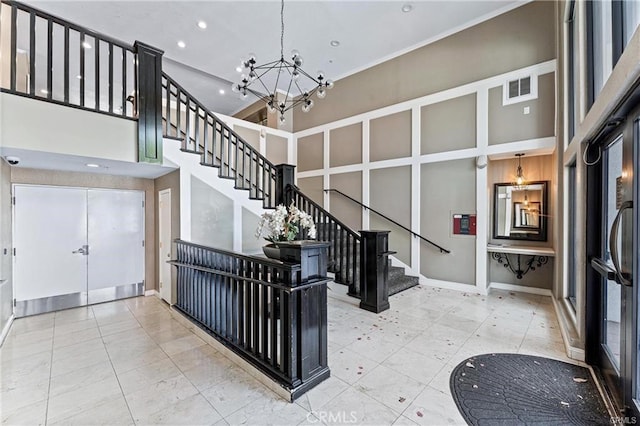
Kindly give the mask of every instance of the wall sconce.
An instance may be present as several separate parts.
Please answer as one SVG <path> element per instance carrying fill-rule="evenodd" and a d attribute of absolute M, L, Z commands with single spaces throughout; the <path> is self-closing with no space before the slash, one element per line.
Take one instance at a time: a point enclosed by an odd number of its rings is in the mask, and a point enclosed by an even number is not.
<path fill-rule="evenodd" d="M 516 177 L 515 184 L 517 187 L 521 187 L 525 184 L 526 180 L 523 174 L 523 171 L 521 165 L 521 157 L 525 155 L 524 153 L 519 153 L 514 155 L 518 158 L 518 164 L 516 172 Z"/>

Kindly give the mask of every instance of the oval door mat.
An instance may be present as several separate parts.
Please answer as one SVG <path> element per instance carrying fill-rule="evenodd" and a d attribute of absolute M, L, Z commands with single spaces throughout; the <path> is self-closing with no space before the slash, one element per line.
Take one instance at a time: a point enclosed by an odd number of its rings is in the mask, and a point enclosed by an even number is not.
<path fill-rule="evenodd" d="M 589 369 L 557 360 L 534 356 L 514 354 L 485 354 L 469 358 L 455 367 L 450 378 L 450 386 L 454 400 L 464 419 L 471 425 L 586 425 L 611 424 L 609 415 Z"/>

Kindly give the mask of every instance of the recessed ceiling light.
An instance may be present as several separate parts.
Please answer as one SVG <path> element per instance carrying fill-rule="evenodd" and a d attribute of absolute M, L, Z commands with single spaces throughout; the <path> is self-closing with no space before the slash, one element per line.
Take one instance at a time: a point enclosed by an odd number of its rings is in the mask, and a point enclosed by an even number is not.
<path fill-rule="evenodd" d="M 183 48 L 187 47 L 186 46 L 185 42 L 181 40 L 177 42 L 178 47 Z"/>
<path fill-rule="evenodd" d="M 336 40 L 332 40 L 330 43 L 330 44 L 332 47 L 336 47 L 340 46 L 340 41 Z"/>
<path fill-rule="evenodd" d="M 98 164 L 92 163 L 87 163 L 86 166 L 88 167 L 95 168 L 99 168 L 102 167 Z"/>
<path fill-rule="evenodd" d="M 207 23 L 204 21 L 200 20 L 199 22 L 198 20 L 197 26 L 201 29 L 206 29 L 207 27 Z"/>
<path fill-rule="evenodd" d="M 413 6 L 410 4 L 404 4 L 401 9 L 403 11 L 401 12 L 407 13 L 412 11 L 413 10 Z"/>
<path fill-rule="evenodd" d="M 220 95 L 224 95 L 225 94 L 225 90 L 224 89 L 220 89 L 219 92 Z"/>
<path fill-rule="evenodd" d="M 92 48 L 91 44 L 85 41 L 82 44 L 83 47 L 87 49 L 91 49 Z"/>
<path fill-rule="evenodd" d="M 238 66 L 237 68 L 236 66 L 236 71 L 238 72 L 242 72 L 242 67 Z"/>

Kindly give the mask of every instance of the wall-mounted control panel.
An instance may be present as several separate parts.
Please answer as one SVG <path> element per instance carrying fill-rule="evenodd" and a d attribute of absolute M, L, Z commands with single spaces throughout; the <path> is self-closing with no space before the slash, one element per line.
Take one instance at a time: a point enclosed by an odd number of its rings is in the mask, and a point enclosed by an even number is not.
<path fill-rule="evenodd" d="M 453 235 L 476 235 L 476 214 L 453 214 Z"/>

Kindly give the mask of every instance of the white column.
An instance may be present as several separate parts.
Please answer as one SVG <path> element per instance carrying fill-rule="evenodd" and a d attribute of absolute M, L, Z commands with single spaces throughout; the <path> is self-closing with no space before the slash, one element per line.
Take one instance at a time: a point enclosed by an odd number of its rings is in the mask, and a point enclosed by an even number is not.
<path fill-rule="evenodd" d="M 370 160 L 370 121 L 366 118 L 362 123 L 362 199 L 362 203 L 365 205 L 370 206 L 370 170 L 369 166 Z M 370 230 L 370 214 L 369 210 L 362 208 L 362 230 Z"/>
<path fill-rule="evenodd" d="M 478 291 L 482 294 L 486 294 L 488 290 L 487 269 L 488 259 L 487 255 L 489 203 L 488 179 L 487 166 L 480 168 L 476 168 L 476 215 L 477 234 L 476 237 L 476 284 Z M 477 141 L 478 155 L 486 155 L 488 146 L 488 88 L 482 86 L 477 93 L 477 115 L 476 119 L 477 127 Z"/>
<path fill-rule="evenodd" d="M 420 235 L 421 183 L 421 165 L 420 161 L 421 147 L 421 120 L 420 107 L 416 106 L 411 109 L 411 156 L 412 158 L 411 171 L 411 230 Z M 411 267 L 414 272 L 420 274 L 420 238 L 411 236 Z"/>

